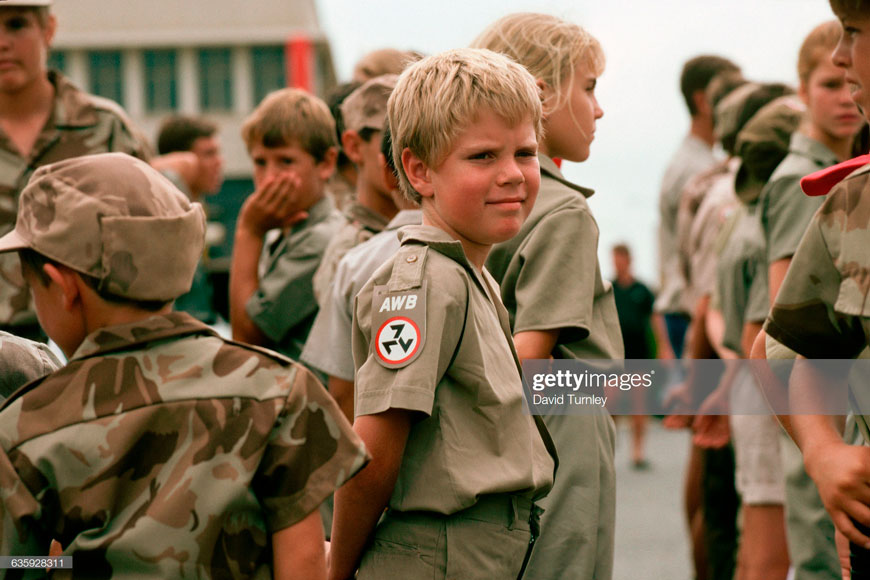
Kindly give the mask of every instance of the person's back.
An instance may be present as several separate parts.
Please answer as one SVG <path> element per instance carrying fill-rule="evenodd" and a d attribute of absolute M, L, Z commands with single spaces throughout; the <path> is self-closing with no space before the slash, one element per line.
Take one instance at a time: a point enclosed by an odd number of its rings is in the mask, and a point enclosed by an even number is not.
<path fill-rule="evenodd" d="M 659 229 L 659 251 L 660 287 L 655 310 L 663 312 L 674 352 L 678 357 L 682 355 L 684 337 L 690 313 L 686 312 L 680 298 L 686 283 L 680 273 L 676 235 L 677 219 L 681 192 L 691 177 L 713 165 L 715 161 L 712 149 L 713 141 L 713 114 L 705 94 L 708 85 L 715 76 L 725 71 L 735 71 L 739 68 L 725 58 L 704 54 L 687 61 L 682 70 L 680 81 L 681 90 L 691 117 L 690 130 L 673 156 L 666 169 L 662 180 L 659 197 L 660 224 Z"/>
<path fill-rule="evenodd" d="M 19 251 L 42 323 L 70 360 L 66 367 L 19 390 L 0 410 L 0 441 L 4 454 L 1 553 L 12 555 L 44 554 L 53 538 L 73 560 L 75 574 L 96 577 L 152 576 L 269 577 L 302 554 L 315 569 L 324 570 L 322 534 L 317 505 L 365 463 L 365 453 L 329 396 L 308 371 L 276 353 L 226 341 L 187 314 L 171 312 L 171 301 L 189 287 L 203 242 L 203 211 L 149 166 L 128 156 L 112 154 L 69 160 L 39 170 L 21 196 L 21 212 L 14 231 L 0 240 L 0 251 Z M 39 210 L 48 198 L 58 210 L 55 219 L 41 223 Z"/>
<path fill-rule="evenodd" d="M 32 381 L 48 374 L 61 366 L 55 354 L 44 344 L 24 339 L 0 330 L 0 404 L 20 387 Z"/>
<path fill-rule="evenodd" d="M 110 100 L 85 93 L 59 73 L 47 70 L 46 59 L 57 25 L 55 18 L 50 12 L 51 0 L 12 0 L 0 3 L 0 35 L 9 55 L 20 64 L 0 73 L 0 214 L 0 235 L 7 233 L 14 226 L 18 196 L 35 169 L 43 165 L 76 156 L 112 151 L 125 152 L 144 159 L 151 154 L 145 140 L 132 125 L 120 106 Z M 18 259 L 14 254 L 0 256 L 0 328 L 17 335 L 44 340 L 44 334 L 38 327 L 26 284 L 21 278 Z"/>

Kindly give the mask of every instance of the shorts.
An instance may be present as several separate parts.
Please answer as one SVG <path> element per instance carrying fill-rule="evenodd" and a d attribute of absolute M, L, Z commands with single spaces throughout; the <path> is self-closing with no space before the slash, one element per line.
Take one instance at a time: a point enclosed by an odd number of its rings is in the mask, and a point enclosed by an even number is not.
<path fill-rule="evenodd" d="M 756 414 L 752 415 L 731 415 L 730 421 L 736 466 L 735 483 L 744 505 L 770 505 L 783 504 L 785 500 L 785 483 L 780 448 L 780 427 L 775 417 L 770 414 Z M 732 385 L 732 400 L 738 397 L 745 401 L 748 398 L 759 398 L 758 405 L 763 405 L 763 397 L 750 374 L 747 367 L 743 367 Z"/>
<path fill-rule="evenodd" d="M 511 496 L 504 494 L 486 496 L 472 507 L 452 515 L 445 515 L 427 511 L 405 512 L 388 510 L 376 528 L 373 542 L 362 557 L 357 580 L 380 580 L 385 578 L 410 579 L 448 579 L 481 580 L 499 579 L 512 580 L 518 577 L 530 545 L 531 531 L 529 520 L 531 501 L 520 500 L 529 507 L 518 509 Z"/>

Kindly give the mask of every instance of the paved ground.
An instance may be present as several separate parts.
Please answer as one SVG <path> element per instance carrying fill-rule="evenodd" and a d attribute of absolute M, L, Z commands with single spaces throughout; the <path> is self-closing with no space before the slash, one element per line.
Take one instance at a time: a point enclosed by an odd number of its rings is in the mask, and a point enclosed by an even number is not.
<path fill-rule="evenodd" d="M 647 454 L 651 469 L 639 471 L 631 470 L 629 453 L 630 435 L 628 420 L 619 423 L 616 453 L 617 481 L 617 520 L 614 580 L 688 580 L 692 577 L 687 536 L 682 507 L 682 485 L 689 446 L 689 435 L 687 431 L 669 431 L 662 428 L 659 421 L 652 420 L 647 439 Z"/>

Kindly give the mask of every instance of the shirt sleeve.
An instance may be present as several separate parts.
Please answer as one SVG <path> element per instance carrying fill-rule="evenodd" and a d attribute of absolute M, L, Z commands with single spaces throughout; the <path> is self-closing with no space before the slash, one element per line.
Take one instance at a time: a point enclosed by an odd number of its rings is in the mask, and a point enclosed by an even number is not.
<path fill-rule="evenodd" d="M 329 375 L 347 381 L 353 381 L 355 371 L 351 344 L 352 328 L 352 306 L 355 293 L 351 273 L 346 262 L 342 259 L 334 276 L 333 283 L 329 288 L 307 339 L 301 358 L 303 362 Z"/>
<path fill-rule="evenodd" d="M 256 325 L 273 341 L 280 342 L 291 329 L 317 311 L 317 303 L 313 292 L 312 279 L 321 259 L 326 241 L 308 231 L 305 235 L 293 235 L 279 250 L 280 254 L 272 258 L 270 266 L 261 278 L 259 286 L 246 305 L 246 311 Z"/>
<path fill-rule="evenodd" d="M 790 175 L 781 178 L 767 184 L 763 193 L 765 227 L 767 238 L 767 257 L 769 263 L 793 256 L 813 216 L 820 204 L 818 198 L 807 197 L 800 188 L 799 177 Z"/>
<path fill-rule="evenodd" d="M 830 242 L 839 242 L 840 231 L 827 227 L 823 230 L 820 211 L 812 220 L 794 256 L 765 327 L 767 333 L 782 344 L 808 358 L 855 358 L 866 345 L 866 338 L 858 317 L 834 310 L 843 279 L 830 250 Z M 833 192 L 825 203 L 829 204 L 832 200 Z"/>
<path fill-rule="evenodd" d="M 372 349 L 371 322 L 373 307 L 372 300 L 374 279 L 367 283 L 356 298 L 354 322 L 353 344 L 354 360 L 357 367 L 355 386 L 355 416 L 372 415 L 396 408 L 431 414 L 437 385 L 445 374 L 462 337 L 469 297 L 467 283 L 457 268 L 434 268 L 427 263 L 425 320 L 420 354 L 404 367 L 390 369 L 379 363 Z"/>
<path fill-rule="evenodd" d="M 369 458 L 363 444 L 341 413 L 334 401 L 311 373 L 300 365 L 293 365 L 296 371 L 291 391 L 288 395 L 284 408 L 273 428 L 268 445 L 251 486 L 263 505 L 270 533 L 288 527 L 302 520 L 344 483 L 364 467 Z"/>
<path fill-rule="evenodd" d="M 560 343 L 585 339 L 590 334 L 595 296 L 598 230 L 596 223 L 588 212 L 578 208 L 558 211 L 547 216 L 532 230 L 519 250 L 523 263 L 515 284 L 516 308 L 514 332 L 561 329 Z"/>

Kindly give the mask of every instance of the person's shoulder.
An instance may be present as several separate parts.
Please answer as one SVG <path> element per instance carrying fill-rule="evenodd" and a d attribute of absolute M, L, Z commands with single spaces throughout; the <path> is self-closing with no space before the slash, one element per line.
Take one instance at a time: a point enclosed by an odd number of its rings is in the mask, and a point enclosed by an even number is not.
<path fill-rule="evenodd" d="M 823 226 L 835 227 L 847 233 L 857 230 L 865 230 L 870 229 L 870 165 L 865 165 L 852 173 L 834 186 L 827 195 L 818 212 L 817 217 Z"/>

